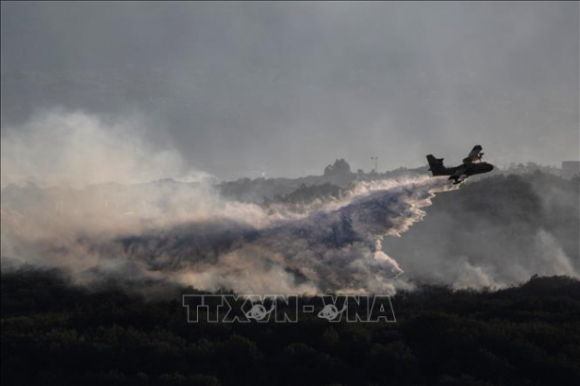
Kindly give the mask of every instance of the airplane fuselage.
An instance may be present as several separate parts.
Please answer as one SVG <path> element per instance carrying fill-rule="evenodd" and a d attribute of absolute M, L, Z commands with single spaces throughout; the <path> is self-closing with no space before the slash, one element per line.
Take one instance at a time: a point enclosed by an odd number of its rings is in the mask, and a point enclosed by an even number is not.
<path fill-rule="evenodd" d="M 473 175 L 486 173 L 491 171 L 495 168 L 493 165 L 485 162 L 478 162 L 480 163 L 465 164 L 454 167 L 448 169 L 450 173 L 449 180 L 453 180 L 455 184 L 459 184 L 468 177 Z"/>
<path fill-rule="evenodd" d="M 481 163 L 477 163 L 466 165 L 460 165 L 453 169 L 457 170 L 460 168 L 465 167 L 465 170 L 463 174 L 467 175 L 468 176 L 490 172 L 494 169 L 493 165 L 486 162 L 479 162 Z"/>

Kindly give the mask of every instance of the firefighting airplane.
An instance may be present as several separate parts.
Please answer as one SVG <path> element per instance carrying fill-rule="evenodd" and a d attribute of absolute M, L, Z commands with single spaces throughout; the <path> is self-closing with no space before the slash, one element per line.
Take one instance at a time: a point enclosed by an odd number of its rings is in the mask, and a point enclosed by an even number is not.
<path fill-rule="evenodd" d="M 454 180 L 453 184 L 458 184 L 464 181 L 468 177 L 472 175 L 486 173 L 492 171 L 494 167 L 493 165 L 485 162 L 482 162 L 481 159 L 484 154 L 482 151 L 482 146 L 476 145 L 471 151 L 467 157 L 463 159 L 463 164 L 455 167 L 448 168 L 443 165 L 443 158 L 440 159 L 436 158 L 431 154 L 426 156 L 433 176 L 445 176 L 450 175 L 449 180 Z"/>

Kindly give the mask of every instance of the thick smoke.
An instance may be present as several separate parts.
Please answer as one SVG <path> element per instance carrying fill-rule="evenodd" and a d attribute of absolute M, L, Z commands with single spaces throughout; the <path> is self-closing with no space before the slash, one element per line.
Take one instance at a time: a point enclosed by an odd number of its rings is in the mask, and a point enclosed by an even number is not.
<path fill-rule="evenodd" d="M 393 292 L 392 280 L 404 272 L 398 263 L 381 250 L 384 236 L 398 236 L 426 214 L 421 208 L 430 204 L 433 193 L 447 189 L 445 182 L 424 177 L 414 179 L 361 182 L 350 187 L 339 198 L 296 206 L 277 204 L 266 207 L 226 200 L 219 196 L 208 179 L 186 182 L 167 179 L 144 183 L 156 173 L 188 175 L 176 153 L 152 154 L 133 128 L 139 121 L 109 122 L 85 114 L 56 111 L 37 116 L 16 134 L 2 139 L 2 175 L 11 181 L 30 177 L 45 187 L 9 185 L 2 190 L 2 248 L 3 264 L 8 260 L 34 264 L 65 267 L 80 278 L 91 272 L 105 273 L 112 272 L 172 280 L 210 290 L 226 288 L 239 292 L 316 293 L 325 291 L 376 292 Z"/>
<path fill-rule="evenodd" d="M 152 277 L 172 280 L 210 290 L 225 288 L 247 293 L 317 293 L 331 290 L 346 292 L 391 292 L 395 290 L 390 280 L 403 272 L 397 262 L 382 251 L 381 240 L 386 236 L 397 236 L 425 215 L 421 207 L 429 204 L 434 191 L 446 189 L 442 183 L 426 178 L 403 181 L 386 181 L 357 184 L 339 199 L 291 210 L 281 205 L 266 209 L 256 205 L 224 201 L 195 185 L 168 182 L 130 186 L 79 190 L 67 189 L 37 190 L 42 200 L 29 197 L 38 203 L 34 210 L 21 212 L 26 206 L 19 206 L 17 210 L 3 203 L 3 255 L 20 258 L 27 262 L 68 267 L 78 274 L 97 269 L 102 273 L 124 271 Z M 63 195 L 67 197 L 68 207 L 61 204 Z M 202 206 L 192 205 L 191 200 L 207 204 Z M 130 197 L 137 198 L 131 207 Z"/>
<path fill-rule="evenodd" d="M 398 236 L 426 214 L 420 209 L 429 204 L 434 192 L 449 189 L 443 182 L 424 177 L 403 181 L 391 180 L 357 184 L 341 198 L 325 203 L 298 216 L 273 212 L 266 215 L 269 220 L 265 226 L 242 223 L 225 217 L 217 221 L 194 222 L 165 232 L 153 231 L 138 237 L 126 237 L 119 240 L 126 255 L 146 270 L 163 271 L 197 287 L 210 289 L 227 288 L 246 293 L 298 292 L 315 293 L 331 291 L 348 292 L 394 292 L 393 279 L 404 273 L 397 262 L 382 251 L 382 241 L 385 236 Z M 254 205 L 254 210 L 264 210 Z"/>
<path fill-rule="evenodd" d="M 487 287 L 502 288 L 527 281 L 534 275 L 563 275 L 580 278 L 580 261 L 578 237 L 580 207 L 577 182 L 566 180 L 547 173 L 534 173 L 523 176 L 507 175 L 463 186 L 460 191 L 447 195 L 438 196 L 424 221 L 414 227 L 402 238 L 389 240 L 384 246 L 387 253 L 392 254 L 406 270 L 405 278 L 411 278 L 419 282 L 432 282 L 449 284 L 458 289 Z"/>
<path fill-rule="evenodd" d="M 153 128 L 149 126 L 143 117 L 137 113 L 122 119 L 117 119 L 87 114 L 80 111 L 67 111 L 60 109 L 40 111 L 24 124 L 14 127 L 3 127 L 1 141 L 2 187 L 14 182 L 31 181 L 47 186 L 72 186 L 79 187 L 91 184 L 116 182 L 123 183 L 139 182 L 171 177 L 193 180 L 210 177 L 207 174 L 188 168 L 178 153 L 169 148 L 165 149 L 146 140 L 147 135 L 153 136 Z"/>
<path fill-rule="evenodd" d="M 429 208 L 429 218 L 403 237 L 395 240 L 426 215 L 425 210 L 436 193 L 453 189 L 445 179 L 418 177 L 353 183 L 337 197 L 319 199 L 303 204 L 277 202 L 261 205 L 228 200 L 220 195 L 211 176 L 185 167 L 178 154 L 170 150 L 155 153 L 141 133 L 143 121 L 137 116 L 119 122 L 76 112 L 52 111 L 38 115 L 17 130 L 9 130 L 2 138 L 2 268 L 25 263 L 66 268 L 80 282 L 112 276 L 128 279 L 150 278 L 189 285 L 206 290 L 231 289 L 239 293 L 319 293 L 331 291 L 355 293 L 392 293 L 398 288 L 409 288 L 417 281 L 449 283 L 456 288 L 501 287 L 526 280 L 534 274 L 579 276 L 568 254 L 575 240 L 553 232 L 565 232 L 563 227 L 539 228 L 532 226 L 524 210 L 519 218 L 510 218 L 503 224 L 488 224 L 474 213 L 469 202 Z M 578 197 L 549 183 L 542 191 L 540 204 L 549 213 L 557 213 Z M 516 239 L 510 233 L 517 230 L 517 234 L 533 235 L 533 242 Z M 419 228 L 428 236 L 424 241 L 412 234 Z M 461 214 L 463 229 L 457 229 L 457 213 Z"/>

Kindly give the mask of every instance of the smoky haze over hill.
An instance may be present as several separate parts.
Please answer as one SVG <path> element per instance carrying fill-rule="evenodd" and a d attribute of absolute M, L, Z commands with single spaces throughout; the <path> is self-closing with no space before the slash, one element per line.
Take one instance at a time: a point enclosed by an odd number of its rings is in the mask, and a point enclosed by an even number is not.
<path fill-rule="evenodd" d="M 500 288 L 524 282 L 534 275 L 563 275 L 578 277 L 580 216 L 578 177 L 567 179 L 540 171 L 519 175 L 498 175 L 485 178 L 475 177 L 458 189 L 446 180 L 427 177 L 424 169 L 401 169 L 388 173 L 352 173 L 344 159 L 326 167 L 324 174 L 297 179 L 243 179 L 226 183 L 159 181 L 143 184 L 96 184 L 83 189 L 10 185 L 2 190 L 2 243 L 3 269 L 24 264 L 61 267 L 71 272 L 77 282 L 93 281 L 105 277 L 123 277 L 127 280 L 153 279 L 189 285 L 206 290 L 231 289 L 237 292 L 255 293 L 388 292 L 412 288 L 418 283 L 442 283 L 458 288 Z"/>

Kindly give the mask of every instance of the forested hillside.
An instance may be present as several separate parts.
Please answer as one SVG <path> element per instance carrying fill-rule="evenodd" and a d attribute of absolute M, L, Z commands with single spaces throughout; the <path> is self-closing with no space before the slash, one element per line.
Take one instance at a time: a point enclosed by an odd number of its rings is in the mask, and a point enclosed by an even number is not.
<path fill-rule="evenodd" d="M 491 385 L 576 385 L 580 379 L 580 281 L 565 277 L 537 277 L 520 286 L 495 292 L 453 291 L 445 286 L 423 286 L 413 292 L 401 292 L 393 298 L 393 305 L 397 319 L 397 323 L 331 323 L 311 315 L 302 315 L 297 324 L 253 323 L 188 323 L 178 294 L 163 301 L 148 301 L 113 286 L 94 290 L 71 286 L 57 271 L 22 270 L 2 276 L 2 385 L 44 384 L 73 385 L 259 385 Z M 192 289 L 182 289 L 181 293 L 192 293 Z"/>

